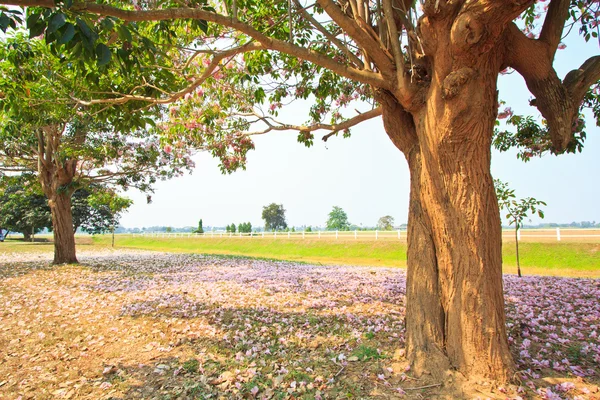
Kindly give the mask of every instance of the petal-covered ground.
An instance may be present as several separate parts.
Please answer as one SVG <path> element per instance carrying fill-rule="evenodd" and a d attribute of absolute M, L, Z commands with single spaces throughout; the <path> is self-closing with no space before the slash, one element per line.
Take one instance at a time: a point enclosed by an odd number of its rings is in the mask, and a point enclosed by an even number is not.
<path fill-rule="evenodd" d="M 448 387 L 448 382 L 433 382 L 426 377 L 414 378 L 404 359 L 405 271 L 398 269 L 309 265 L 249 259 L 154 253 L 105 251 L 80 254 L 80 266 L 50 267 L 50 255 L 0 253 L 0 398 L 15 399 L 85 398 L 89 399 L 298 398 L 484 398 L 600 399 L 600 280 L 505 276 L 508 329 L 522 384 L 498 387 L 482 382 L 468 388 Z"/>

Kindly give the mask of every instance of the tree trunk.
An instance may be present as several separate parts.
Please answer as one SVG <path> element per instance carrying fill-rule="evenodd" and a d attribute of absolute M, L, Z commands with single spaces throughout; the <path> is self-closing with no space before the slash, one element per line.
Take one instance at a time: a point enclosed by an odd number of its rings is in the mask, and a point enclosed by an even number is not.
<path fill-rule="evenodd" d="M 24 241 L 29 242 L 27 241 L 31 241 L 32 235 L 31 237 L 31 232 L 27 231 L 26 231 L 22 232 L 22 233 L 24 237 Z"/>
<path fill-rule="evenodd" d="M 49 204 L 52 216 L 54 244 L 54 264 L 77 263 L 75 244 L 75 237 L 73 227 L 71 204 L 71 198 L 70 193 L 61 193 L 56 194 L 49 199 Z"/>
<path fill-rule="evenodd" d="M 519 249 L 519 245 L 518 230 L 518 226 L 516 226 L 515 231 L 515 237 L 516 253 L 516 257 L 518 273 L 518 277 L 522 277 L 520 266 Z"/>
<path fill-rule="evenodd" d="M 382 102 L 385 130 L 407 159 L 411 177 L 411 188 L 408 227 L 408 250 L 406 332 L 407 356 L 417 374 L 430 373 L 441 380 L 449 369 L 456 369 L 469 378 L 482 377 L 503 381 L 511 379 L 514 368 L 506 334 L 502 274 L 501 241 L 501 220 L 490 169 L 492 133 L 497 110 L 496 83 L 497 72 L 484 68 L 474 73 L 479 79 L 459 81 L 461 86 L 446 92 L 443 83 L 433 76 L 430 92 L 424 107 L 409 114 Z"/>

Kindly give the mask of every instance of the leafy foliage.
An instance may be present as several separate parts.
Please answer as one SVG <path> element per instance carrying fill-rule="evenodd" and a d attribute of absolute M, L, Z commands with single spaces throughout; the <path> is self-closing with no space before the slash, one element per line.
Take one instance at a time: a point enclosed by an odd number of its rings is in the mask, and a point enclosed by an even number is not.
<path fill-rule="evenodd" d="M 393 230 L 394 222 L 394 218 L 391 216 L 387 215 L 382 217 L 378 220 L 377 227 L 377 229 L 380 230 L 386 231 Z"/>
<path fill-rule="evenodd" d="M 341 208 L 335 205 L 330 213 L 329 213 L 327 222 L 326 223 L 326 230 L 333 230 L 346 231 L 350 229 L 350 224 L 346 212 Z"/>
<path fill-rule="evenodd" d="M 45 197 L 36 181 L 34 176 L 30 174 L 19 176 L 4 176 L 0 177 L 0 226 L 9 231 L 22 233 L 27 240 L 33 234 L 38 233 L 44 229 L 52 227 L 52 221 L 49 208 Z"/>
<path fill-rule="evenodd" d="M 282 204 L 271 203 L 267 206 L 263 206 L 262 218 L 265 222 L 265 231 L 271 231 L 283 230 L 287 228 L 287 223 L 285 217 L 285 210 Z"/>

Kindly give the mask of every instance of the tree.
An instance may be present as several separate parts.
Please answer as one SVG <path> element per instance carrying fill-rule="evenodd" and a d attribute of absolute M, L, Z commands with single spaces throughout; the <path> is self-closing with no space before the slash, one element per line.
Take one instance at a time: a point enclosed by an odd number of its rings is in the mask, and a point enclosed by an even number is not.
<path fill-rule="evenodd" d="M 393 230 L 394 220 L 395 219 L 391 216 L 388 215 L 381 217 L 378 221 L 377 225 L 377 229 L 385 231 L 392 230 Z"/>
<path fill-rule="evenodd" d="M 89 203 L 93 208 L 107 207 L 109 212 L 111 225 L 110 226 L 111 234 L 112 238 L 111 242 L 113 248 L 115 241 L 115 227 L 122 213 L 128 209 L 133 203 L 131 199 L 119 196 L 114 190 L 105 190 L 103 191 L 98 191 L 89 197 Z M 167 227 L 165 232 L 171 232 L 173 228 Z"/>
<path fill-rule="evenodd" d="M 251 233 L 252 231 L 252 226 L 250 222 L 245 222 L 247 223 L 242 223 L 238 224 L 238 231 L 241 233 Z"/>
<path fill-rule="evenodd" d="M 96 184 L 86 188 L 82 188 L 75 191 L 72 196 L 72 209 L 74 232 L 79 228 L 83 231 L 92 235 L 105 233 L 111 231 L 114 226 L 118 224 L 120 213 L 115 215 L 111 207 L 112 200 L 111 189 Z M 128 200 L 129 204 L 127 207 L 132 203 Z"/>
<path fill-rule="evenodd" d="M 0 176 L 0 226 L 10 231 L 22 233 L 26 241 L 32 240 L 34 235 L 46 228 L 52 228 L 52 222 L 49 208 L 46 199 L 32 174 L 26 174 L 18 176 Z"/>
<path fill-rule="evenodd" d="M 350 229 L 350 223 L 348 222 L 348 218 L 346 213 L 341 207 L 334 206 L 332 210 L 328 215 L 328 219 L 326 223 L 326 230 L 335 230 L 346 231 Z"/>
<path fill-rule="evenodd" d="M 285 218 L 285 214 L 286 210 L 284 209 L 282 204 L 271 203 L 267 206 L 263 206 L 262 218 L 265 222 L 265 231 L 272 231 L 283 230 L 287 228 L 287 223 Z"/>
<path fill-rule="evenodd" d="M 211 137 L 225 131 L 248 132 L 255 121 L 264 123 L 254 133 L 291 129 L 299 132 L 298 140 L 311 146 L 316 130 L 326 130 L 325 140 L 338 133 L 349 136 L 348 129 L 362 121 L 381 115 L 387 135 L 408 161 L 411 179 L 408 235 L 406 343 L 408 358 L 416 375 L 428 371 L 438 377 L 453 368 L 468 376 L 508 380 L 515 370 L 506 335 L 502 284 L 500 216 L 489 166 L 496 118 L 508 116 L 510 110 L 498 111 L 497 77 L 509 67 L 523 76 L 543 119 L 516 118 L 509 121 L 517 133 L 496 135 L 500 144 L 519 145 L 528 154 L 575 152 L 580 150 L 585 134 L 579 111 L 589 106 L 598 118 L 600 110 L 596 89 L 600 75 L 600 56 L 594 56 L 560 79 L 553 65 L 563 35 L 576 25 L 585 41 L 596 36 L 598 3 L 593 0 L 550 0 L 546 5 L 532 1 L 465 1 L 427 0 L 417 3 L 393 0 L 373 1 L 317 0 L 315 5 L 306 6 L 299 0 L 252 3 L 224 2 L 216 6 L 203 1 L 103 2 L 56 2 L 49 0 L 3 0 L 4 4 L 36 6 L 29 9 L 31 35 L 46 32 L 46 39 L 72 60 L 124 60 L 123 48 L 149 42 L 171 50 L 169 58 L 153 60 L 151 55 L 160 53 L 148 45 L 147 57 L 131 64 L 130 76 L 163 61 L 170 72 L 176 62 L 182 75 L 190 79 L 187 89 L 167 85 L 148 102 L 175 102 L 173 124 L 186 123 L 199 135 L 204 131 Z M 307 123 L 296 125 L 276 121 L 279 109 L 295 98 L 314 100 Z M 104 16 L 78 19 L 95 35 L 66 37 L 54 21 L 67 21 L 72 27 L 77 17 Z M 135 91 L 110 93 L 113 102 L 124 102 L 148 98 Z M 373 107 L 354 115 L 355 100 L 372 101 Z M 242 166 L 245 159 L 231 156 L 223 166 Z M 139 87 L 148 89 L 157 85 L 138 79 Z M 17 19 L 5 12 L 4 28 Z M 206 112 L 202 123 L 193 120 Z M 271 104 L 266 111 L 261 108 L 265 101 Z M 202 90 L 202 96 L 185 96 Z"/>
<path fill-rule="evenodd" d="M 71 208 L 73 193 L 79 188 L 89 186 L 94 182 L 119 186 L 125 189 L 132 187 L 149 192 L 156 179 L 166 179 L 180 174 L 193 166 L 186 148 L 173 149 L 170 145 L 161 145 L 153 120 L 148 118 L 147 110 L 135 112 L 127 107 L 86 106 L 69 99 L 87 90 L 101 90 L 102 86 L 118 87 L 118 83 L 96 76 L 95 83 L 88 83 L 77 70 L 66 67 L 60 58 L 51 53 L 51 49 L 41 40 L 31 40 L 18 33 L 3 39 L 0 53 L 0 171 L 36 174 L 51 211 L 55 250 L 54 263 L 77 263 Z"/>
<path fill-rule="evenodd" d="M 204 233 L 203 224 L 203 222 L 201 218 L 198 223 L 198 227 L 197 229 L 193 231 L 193 233 L 197 233 L 202 234 Z"/>
<path fill-rule="evenodd" d="M 546 203 L 530 197 L 517 200 L 513 189 L 508 188 L 508 184 L 495 178 L 494 183 L 500 209 L 507 212 L 506 217 L 510 225 L 515 225 L 515 240 L 516 256 L 518 272 L 518 276 L 522 277 L 520 266 L 518 238 L 518 232 L 522 225 L 524 219 L 531 214 L 537 214 L 540 218 L 544 218 L 544 214 L 540 207 L 546 205 Z"/>

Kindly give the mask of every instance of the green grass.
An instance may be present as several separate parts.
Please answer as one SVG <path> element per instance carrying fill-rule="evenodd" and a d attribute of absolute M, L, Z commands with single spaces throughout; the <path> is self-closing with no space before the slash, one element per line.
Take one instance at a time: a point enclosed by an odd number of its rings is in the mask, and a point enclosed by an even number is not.
<path fill-rule="evenodd" d="M 337 241 L 331 240 L 302 239 L 236 238 L 156 238 L 126 235 L 116 235 L 116 246 L 120 248 L 129 248 L 159 251 L 210 254 L 259 258 L 325 264 L 359 265 L 395 267 L 406 268 L 406 242 L 393 240 L 370 241 L 345 239 Z M 521 269 L 525 275 L 549 275 L 600 278 L 600 243 L 564 242 L 520 242 Z M 52 243 L 27 243 L 9 240 L 0 244 L 0 252 L 21 252 L 25 251 L 44 252 L 52 251 Z M 503 246 L 504 273 L 516 273 L 516 262 L 514 242 L 506 241 Z M 77 242 L 79 249 L 103 247 L 110 247 L 110 235 L 91 237 L 80 237 Z"/>

